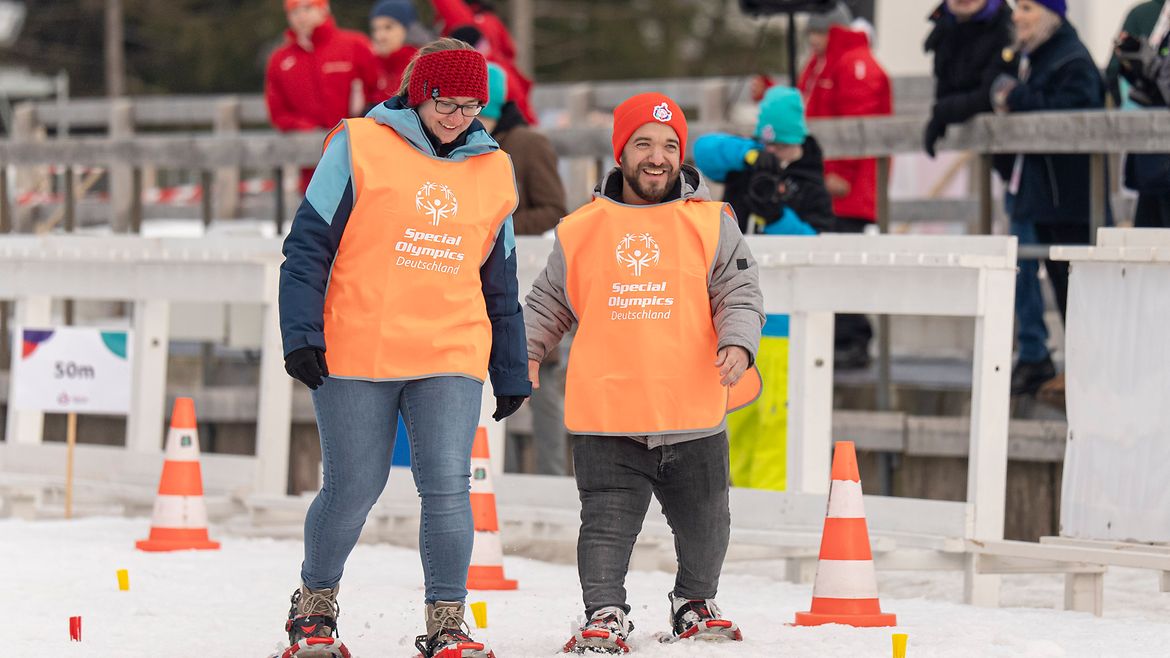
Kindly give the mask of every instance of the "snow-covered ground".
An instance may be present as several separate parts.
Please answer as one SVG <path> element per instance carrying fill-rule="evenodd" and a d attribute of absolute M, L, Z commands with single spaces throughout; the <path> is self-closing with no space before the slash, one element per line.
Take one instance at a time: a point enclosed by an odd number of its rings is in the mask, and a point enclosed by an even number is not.
<path fill-rule="evenodd" d="M 89 519 L 70 521 L 0 521 L 0 564 L 5 565 L 6 631 L 1 656 L 145 658 L 263 658 L 277 647 L 301 558 L 300 542 L 235 538 L 211 531 L 224 544 L 220 551 L 155 554 L 136 551 L 133 543 L 148 533 L 148 519 Z M 781 657 L 889 657 L 893 631 L 909 634 L 909 657 L 1149 657 L 1170 655 L 1170 594 L 1160 594 L 1152 572 L 1112 570 L 1106 581 L 1106 618 L 1050 609 L 1060 600 L 1062 581 L 1058 576 L 1005 577 L 1004 600 L 1010 607 L 991 611 L 957 604 L 962 582 L 958 574 L 905 573 L 880 575 L 883 609 L 898 614 L 899 629 L 857 629 L 839 626 L 799 628 L 786 625 L 797 610 L 807 610 L 812 587 L 779 582 L 772 577 L 773 565 L 730 564 L 718 597 L 722 608 L 744 629 L 745 641 L 734 645 L 657 645 L 652 634 L 667 628 L 666 595 L 673 575 L 659 572 L 635 572 L 627 579 L 636 630 L 630 639 L 634 655 L 650 658 L 705 656 L 710 658 Z M 421 570 L 416 552 L 388 546 L 359 545 L 350 559 L 340 598 L 342 636 L 359 658 L 405 658 L 414 654 L 412 643 L 421 626 Z M 558 651 L 581 612 L 575 567 L 507 557 L 506 574 L 521 581 L 515 592 L 473 592 L 468 600 L 488 603 L 488 629 L 474 632 L 494 648 L 499 658 L 550 656 Z M 68 618 L 83 617 L 83 642 L 69 642 Z M 129 569 L 130 591 L 118 591 L 116 570 Z"/>

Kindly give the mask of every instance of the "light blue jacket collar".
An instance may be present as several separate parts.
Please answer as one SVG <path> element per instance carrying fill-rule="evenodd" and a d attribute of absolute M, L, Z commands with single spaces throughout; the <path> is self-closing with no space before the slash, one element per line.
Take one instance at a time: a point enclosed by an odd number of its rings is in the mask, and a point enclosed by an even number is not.
<path fill-rule="evenodd" d="M 377 123 L 389 127 L 423 153 L 432 157 L 439 157 L 424 130 L 419 115 L 413 110 L 403 105 L 400 97 L 395 97 L 372 108 L 366 116 L 374 119 Z M 499 149 L 499 145 L 488 133 L 478 119 L 473 121 L 468 129 L 465 143 L 454 149 L 445 159 L 456 161 L 462 161 L 468 158 L 489 153 Z"/>

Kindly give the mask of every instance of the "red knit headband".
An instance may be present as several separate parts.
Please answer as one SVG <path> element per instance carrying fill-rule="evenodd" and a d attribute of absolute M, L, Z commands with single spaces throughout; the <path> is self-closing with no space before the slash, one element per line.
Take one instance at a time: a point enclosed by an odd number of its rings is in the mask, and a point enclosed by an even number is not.
<path fill-rule="evenodd" d="M 482 54 L 475 50 L 460 49 L 438 51 L 424 55 L 415 60 L 408 87 L 408 104 L 415 108 L 426 100 L 441 97 L 471 97 L 486 103 L 489 99 L 486 61 Z"/>

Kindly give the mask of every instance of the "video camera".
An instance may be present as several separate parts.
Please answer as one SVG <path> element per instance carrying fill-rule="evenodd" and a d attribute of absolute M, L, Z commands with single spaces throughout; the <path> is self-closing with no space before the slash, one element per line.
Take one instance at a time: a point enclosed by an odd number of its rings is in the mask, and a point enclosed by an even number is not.
<path fill-rule="evenodd" d="M 837 0 L 740 0 L 740 6 L 743 12 L 750 15 L 772 15 L 785 13 L 808 12 L 821 13 L 829 11 L 837 4 Z"/>

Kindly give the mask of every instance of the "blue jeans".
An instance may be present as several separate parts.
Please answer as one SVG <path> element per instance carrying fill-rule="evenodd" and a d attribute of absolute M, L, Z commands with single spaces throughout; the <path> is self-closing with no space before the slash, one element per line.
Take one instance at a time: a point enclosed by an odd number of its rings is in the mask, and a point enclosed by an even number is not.
<path fill-rule="evenodd" d="M 412 472 L 421 501 L 419 543 L 425 581 L 425 602 L 465 600 L 466 582 L 475 531 L 470 500 L 470 456 L 480 414 L 482 383 L 464 377 L 450 376 L 406 381 L 378 382 L 329 378 L 312 395 L 321 441 L 324 484 L 308 511 L 305 522 L 305 555 L 301 573 L 302 582 L 312 589 L 332 588 L 341 581 L 344 564 L 357 541 L 369 512 L 385 487 L 390 469 L 399 411 L 404 417 L 411 449 Z"/>
<path fill-rule="evenodd" d="M 1050 356 L 1047 346 L 1048 332 L 1044 319 L 1045 308 L 1039 278 L 1039 261 L 1021 259 L 1018 264 L 1018 270 L 1015 289 L 1016 334 L 1018 346 L 1018 362 L 1023 363 L 1034 363 L 1046 360 Z M 1040 244 L 1035 223 L 1026 221 L 1019 221 L 1012 219 L 1010 232 L 1018 238 L 1019 246 Z"/>

